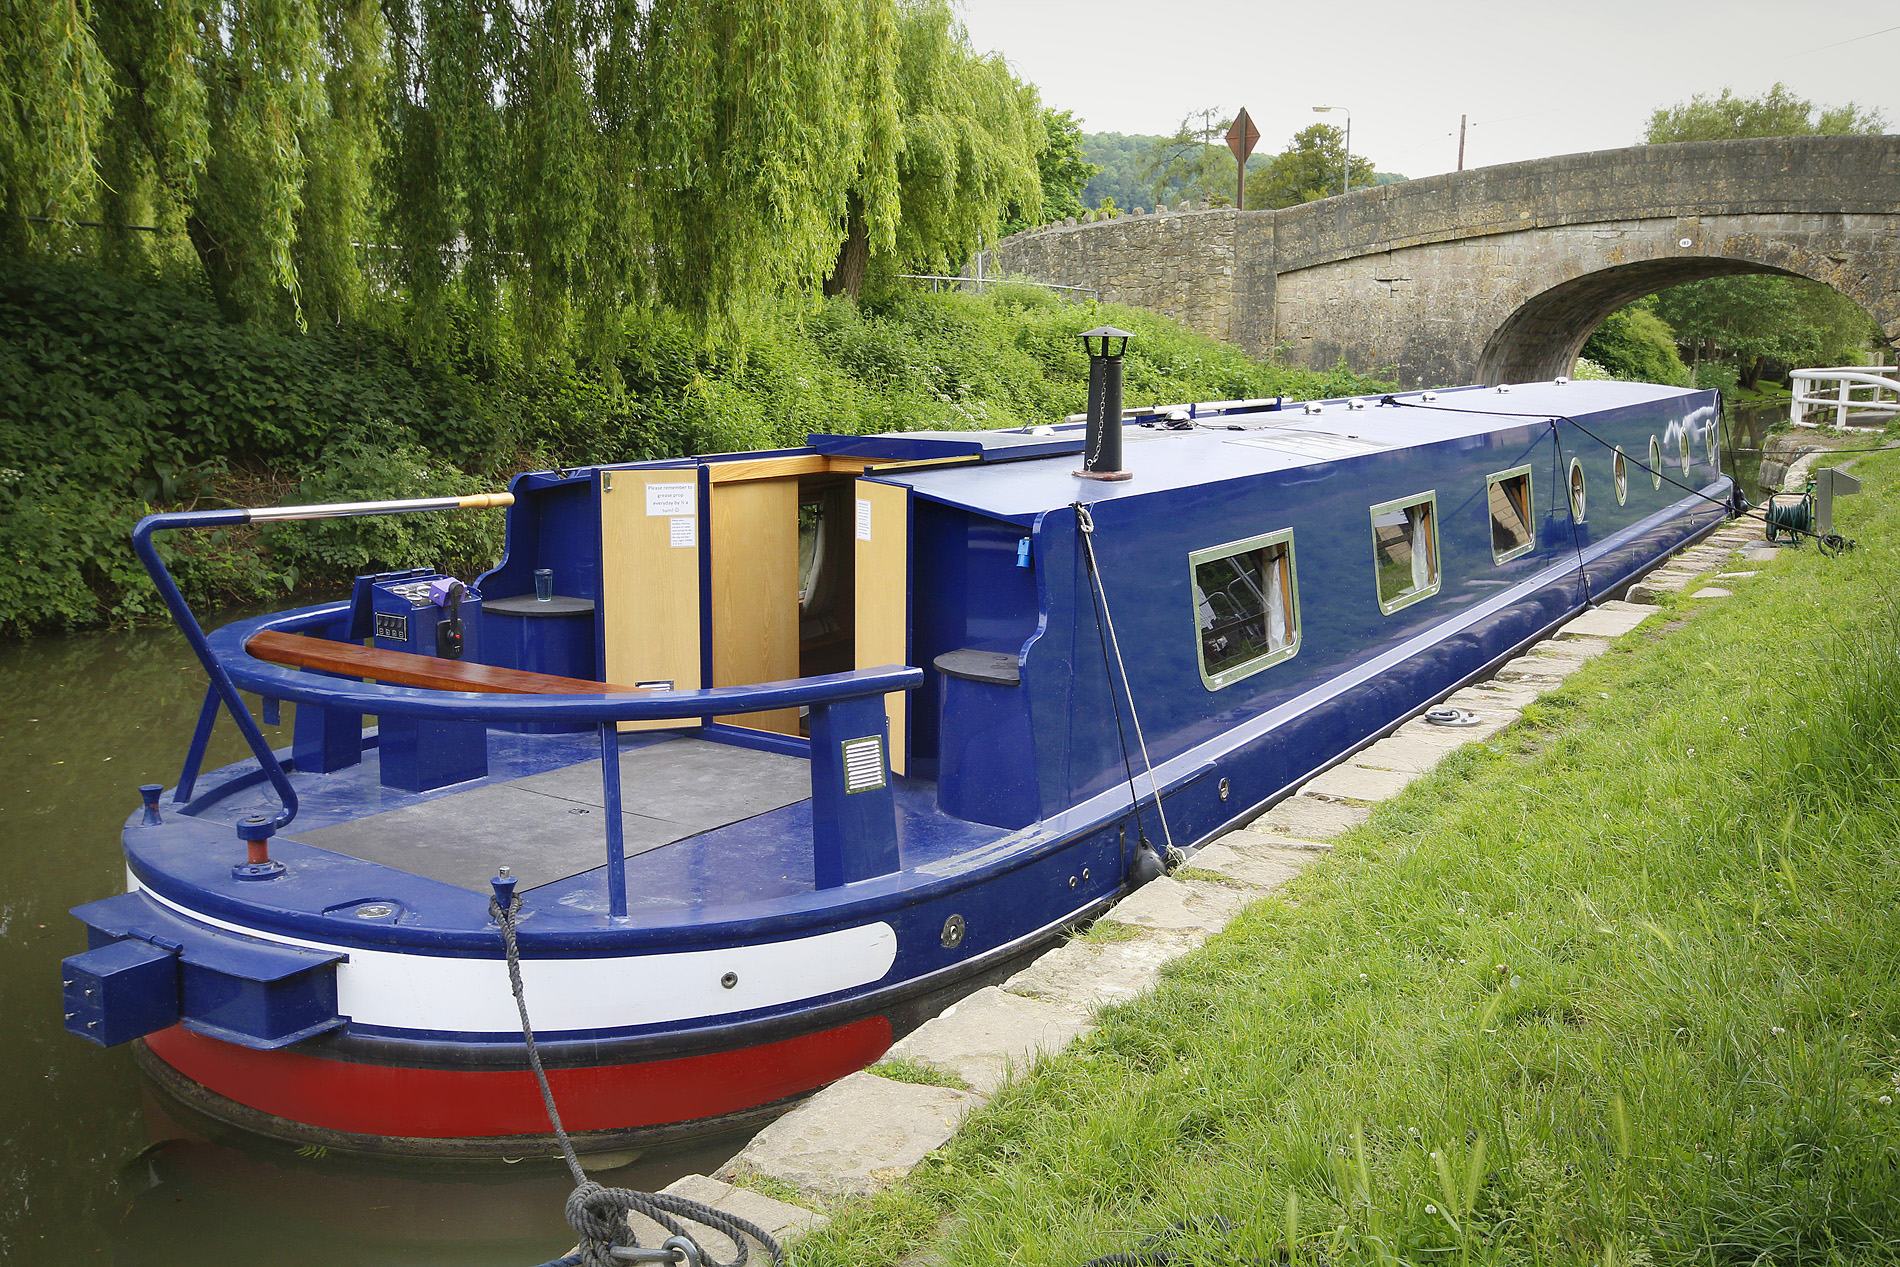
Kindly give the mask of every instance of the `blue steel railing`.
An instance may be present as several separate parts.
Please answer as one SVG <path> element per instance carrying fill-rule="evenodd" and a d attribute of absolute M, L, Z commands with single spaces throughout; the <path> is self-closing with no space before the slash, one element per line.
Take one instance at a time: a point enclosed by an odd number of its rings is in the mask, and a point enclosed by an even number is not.
<path fill-rule="evenodd" d="M 883 726 L 882 696 L 921 685 L 922 670 L 901 665 L 742 686 L 597 695 L 529 695 L 444 691 L 369 683 L 310 673 L 257 659 L 245 650 L 249 639 L 266 629 L 291 633 L 334 629 L 350 605 L 335 603 L 233 623 L 206 635 L 183 597 L 151 540 L 157 531 L 282 520 L 499 506 L 512 502 L 511 495 L 161 514 L 144 517 L 133 531 L 134 546 L 176 623 L 207 673 L 210 684 L 174 800 L 188 801 L 202 763 L 220 701 L 228 711 L 282 804 L 276 817 L 239 825 L 240 835 L 250 841 L 280 832 L 298 814 L 297 792 L 238 692 L 245 689 L 271 700 L 366 714 L 471 722 L 593 722 L 598 728 L 606 809 L 609 914 L 627 913 L 617 724 L 622 721 L 678 721 L 698 724 L 702 718 L 807 706 L 811 710 L 814 841 L 818 884 L 825 887 L 893 870 L 896 856 L 895 825 L 878 823 L 877 807 L 893 809 L 887 775 L 875 798 L 845 783 L 836 737 Z"/>

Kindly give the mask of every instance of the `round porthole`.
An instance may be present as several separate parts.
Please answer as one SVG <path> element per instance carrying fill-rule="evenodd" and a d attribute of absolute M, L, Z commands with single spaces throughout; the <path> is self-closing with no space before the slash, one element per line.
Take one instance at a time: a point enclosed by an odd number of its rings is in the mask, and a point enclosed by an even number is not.
<path fill-rule="evenodd" d="M 1648 464 L 1653 488 L 1660 490 L 1662 483 L 1662 456 L 1661 447 L 1658 439 L 1653 434 L 1649 443 L 1649 460 Z"/>
<path fill-rule="evenodd" d="M 1570 505 L 1573 519 L 1578 522 L 1584 521 L 1586 514 L 1586 483 L 1581 460 L 1572 458 L 1570 465 L 1569 475 Z"/>
<path fill-rule="evenodd" d="M 1722 472 L 1720 449 L 1719 420 L 1713 420 L 1705 432 L 1707 456 L 1708 461 L 1715 475 L 1720 476 Z"/>
<path fill-rule="evenodd" d="M 1626 504 L 1628 491 L 1627 465 L 1625 456 L 1619 445 L 1614 451 L 1613 464 L 1613 480 L 1618 506 Z"/>
<path fill-rule="evenodd" d="M 1681 468 L 1684 475 L 1689 476 L 1691 469 L 1692 457 L 1689 430 L 1686 425 L 1680 428 L 1678 433 L 1679 453 Z"/>

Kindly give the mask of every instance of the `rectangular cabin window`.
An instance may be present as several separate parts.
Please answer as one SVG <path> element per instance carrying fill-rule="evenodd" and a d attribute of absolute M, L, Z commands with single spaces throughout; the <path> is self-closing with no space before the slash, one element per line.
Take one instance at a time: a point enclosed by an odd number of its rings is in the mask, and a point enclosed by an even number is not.
<path fill-rule="evenodd" d="M 1437 535 L 1435 492 L 1428 492 L 1371 507 L 1371 523 L 1378 595 L 1382 612 L 1390 614 L 1438 592 L 1441 584 Z"/>
<path fill-rule="evenodd" d="M 1219 689 L 1296 654 L 1299 641 L 1299 621 L 1292 530 L 1288 529 L 1192 553 L 1190 559 L 1197 639 L 1202 680 L 1209 690 Z"/>
<path fill-rule="evenodd" d="M 1491 475 L 1488 481 L 1488 496 L 1492 546 L 1494 561 L 1500 564 L 1526 553 L 1533 546 L 1531 468 L 1524 466 Z"/>

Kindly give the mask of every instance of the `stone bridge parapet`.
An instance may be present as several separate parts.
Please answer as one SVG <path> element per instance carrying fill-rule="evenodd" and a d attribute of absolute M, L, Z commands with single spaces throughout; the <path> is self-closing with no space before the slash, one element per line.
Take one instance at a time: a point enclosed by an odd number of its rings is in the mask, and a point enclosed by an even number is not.
<path fill-rule="evenodd" d="M 1291 364 L 1324 369 L 1342 357 L 1357 369 L 1390 371 L 1405 385 L 1521 381 L 1567 373 L 1587 336 L 1611 311 L 1647 293 L 1707 277 L 1751 271 L 1797 275 L 1832 285 L 1872 313 L 1891 345 L 1900 345 L 1900 135 L 1775 138 L 1650 146 L 1553 157 L 1379 186 L 1278 211 L 1168 211 L 1024 233 L 1000 242 L 984 261 L 985 273 L 1096 288 L 1106 300 L 1158 310 L 1259 355 L 1276 350 Z"/>

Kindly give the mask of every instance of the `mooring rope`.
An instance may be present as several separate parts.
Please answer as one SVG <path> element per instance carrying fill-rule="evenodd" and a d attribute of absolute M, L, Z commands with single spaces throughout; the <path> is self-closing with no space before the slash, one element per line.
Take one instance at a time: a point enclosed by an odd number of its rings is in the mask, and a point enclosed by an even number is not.
<path fill-rule="evenodd" d="M 576 1186 L 567 1202 L 564 1215 L 579 1239 L 579 1251 L 541 1267 L 612 1267 L 626 1263 L 673 1264 L 679 1267 L 745 1267 L 750 1253 L 748 1238 L 757 1242 L 768 1252 L 775 1267 L 784 1267 L 784 1250 L 772 1235 L 746 1219 L 677 1195 L 605 1187 L 588 1179 L 564 1127 L 533 1034 L 522 980 L 516 926 L 522 898 L 512 894 L 506 907 L 491 897 L 490 912 L 498 923 L 504 943 L 508 973 L 529 1060 L 549 1120 Z M 729 1264 L 709 1255 L 680 1219 L 720 1232 L 736 1245 L 736 1256 Z M 656 1248 L 641 1247 L 627 1216 L 631 1213 L 641 1214 L 671 1234 Z"/>
<path fill-rule="evenodd" d="M 1140 722 L 1130 682 L 1122 655 L 1092 543 L 1094 525 L 1089 506 L 1078 501 L 1074 506 L 1092 585 L 1092 596 L 1099 604 L 1098 615 L 1105 625 L 1114 660 L 1129 706 L 1129 713 L 1147 773 L 1166 847 L 1163 863 L 1170 871 L 1184 859 L 1174 844 Z M 1133 774 L 1129 770 L 1130 794 L 1135 796 L 1138 833 L 1140 829 L 1139 798 L 1134 789 Z M 1110 682 L 1111 703 L 1115 704 L 1114 682 Z M 1124 737 L 1122 743 L 1125 766 L 1128 761 Z M 1119 707 L 1116 703 L 1116 717 L 1119 732 Z"/>

